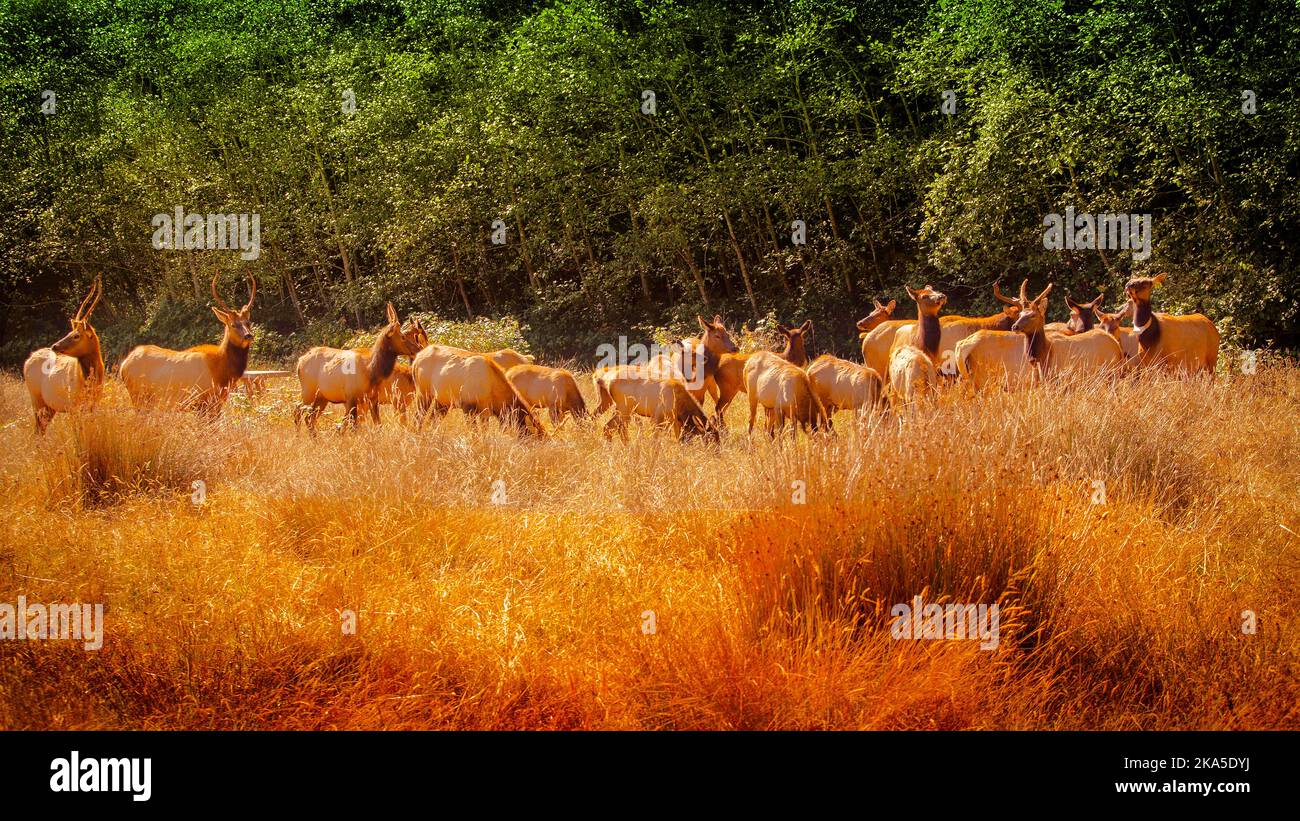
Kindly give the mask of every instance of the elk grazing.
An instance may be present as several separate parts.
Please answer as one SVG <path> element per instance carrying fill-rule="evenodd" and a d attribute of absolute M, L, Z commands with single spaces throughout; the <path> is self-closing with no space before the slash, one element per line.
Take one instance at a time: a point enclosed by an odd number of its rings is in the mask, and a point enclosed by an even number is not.
<path fill-rule="evenodd" d="M 1213 373 L 1216 368 L 1220 336 L 1212 321 L 1200 314 L 1184 315 L 1180 316 L 1153 312 L 1150 303 L 1152 290 L 1164 282 L 1166 274 L 1162 273 L 1154 277 L 1137 277 L 1127 282 L 1125 290 L 1134 306 L 1133 327 L 1138 339 L 1140 367 L 1158 367 L 1175 372 L 1196 373 L 1203 371 Z"/>
<path fill-rule="evenodd" d="M 553 425 L 557 425 L 568 415 L 576 419 L 589 418 L 590 414 L 573 375 L 569 370 L 530 364 L 520 364 L 506 371 L 507 378 L 526 404 L 535 411 L 539 408 L 547 408 Z"/>
<path fill-rule="evenodd" d="M 636 366 L 617 366 L 602 369 L 593 376 L 599 399 L 596 416 L 613 407 L 617 411 L 605 426 L 606 436 L 613 430 L 618 430 L 624 441 L 628 439 L 627 428 L 631 415 L 648 416 L 656 426 L 671 426 L 678 438 L 684 441 L 695 436 L 703 436 L 716 442 L 719 438 L 718 428 L 709 420 L 702 407 L 680 379 L 657 377 Z"/>
<path fill-rule="evenodd" d="M 79 408 L 93 408 L 101 394 L 106 376 L 99 337 L 90 323 L 90 318 L 103 293 L 101 277 L 96 277 L 74 316 L 70 318 L 70 331 L 51 346 L 34 351 L 24 363 L 23 376 L 31 398 L 37 434 L 43 434 L 55 414 L 59 412 L 67 413 Z"/>
<path fill-rule="evenodd" d="M 930 284 L 916 291 L 907 286 L 908 293 L 918 305 L 917 334 L 904 337 L 902 329 L 895 339 L 888 370 L 891 402 L 896 406 L 912 402 L 936 387 L 940 381 L 936 363 L 940 350 L 941 328 L 938 313 L 946 302 L 946 295 L 934 290 Z"/>
<path fill-rule="evenodd" d="M 250 276 L 250 295 L 247 303 L 237 311 L 230 308 L 218 294 L 215 274 L 210 286 L 216 305 L 210 307 L 223 326 L 223 337 L 218 345 L 198 345 L 183 351 L 172 350 L 153 345 L 141 345 L 133 349 L 120 366 L 119 373 L 136 408 L 167 407 L 198 410 L 209 415 L 218 415 L 230 391 L 245 371 L 253 338 L 251 311 L 257 288 L 256 281 Z"/>
<path fill-rule="evenodd" d="M 1011 329 L 1025 336 L 1025 352 L 1031 373 L 1039 378 L 1046 373 L 1058 374 L 1070 372 L 1107 372 L 1118 373 L 1123 367 L 1125 360 L 1117 339 L 1100 329 L 1069 335 L 1048 334 L 1044 329 L 1048 295 L 1053 287 L 1050 283 L 1045 290 L 1032 301 L 1027 301 L 1022 287 L 1022 301 L 1026 301 L 1026 306 Z"/>
<path fill-rule="evenodd" d="M 940 330 L 937 352 L 933 357 L 933 362 L 942 374 L 955 376 L 957 372 L 955 361 L 955 348 L 960 341 L 981 330 L 1009 331 L 1012 324 L 1019 315 L 1021 308 L 1017 300 L 1006 297 L 1001 293 L 999 283 L 993 285 L 994 296 L 1005 305 L 998 313 L 983 317 L 969 317 L 957 315 L 944 316 L 939 320 Z M 892 350 L 912 344 L 912 338 L 916 333 L 916 325 L 910 322 L 906 327 L 898 329 L 893 342 L 890 356 L 892 361 Z"/>
<path fill-rule="evenodd" d="M 807 372 L 813 391 L 827 412 L 828 428 L 832 414 L 837 410 L 852 410 L 862 413 L 878 404 L 882 396 L 882 387 L 880 375 L 870 368 L 826 354 L 821 356 L 808 367 Z"/>
<path fill-rule="evenodd" d="M 762 351 L 751 355 L 744 367 L 744 379 L 749 401 L 749 433 L 753 431 L 758 405 L 762 404 L 767 412 L 767 431 L 773 437 L 778 429 L 784 430 L 787 420 L 806 430 L 816 430 L 829 427 L 829 420 L 825 409 L 814 391 L 808 375 L 802 368 L 769 351 Z"/>
<path fill-rule="evenodd" d="M 417 321 L 405 332 L 392 303 L 387 303 L 387 325 L 378 333 L 373 349 L 345 350 L 320 346 L 312 348 L 297 360 L 296 371 L 301 387 L 301 403 L 295 410 L 295 425 L 299 424 L 305 414 L 308 430 L 314 434 L 319 413 L 330 403 L 342 404 L 346 407 L 345 422 L 348 427 L 355 427 L 359 408 L 368 409 L 376 425 L 380 420 L 381 390 L 393 380 L 398 356 L 413 356 L 421 350 L 420 341 L 425 334 Z"/>
<path fill-rule="evenodd" d="M 1130 300 L 1118 312 L 1112 313 L 1102 312 L 1099 307 L 1094 307 L 1094 314 L 1099 327 L 1116 338 L 1129 364 L 1135 365 L 1139 356 L 1138 336 L 1131 328 L 1120 327 L 1124 316 L 1132 315 L 1133 304 Z"/>
<path fill-rule="evenodd" d="M 1069 335 L 1087 332 L 1095 327 L 1095 311 L 1102 301 L 1103 294 L 1099 293 L 1093 301 L 1088 303 L 1076 303 L 1068 293 L 1064 299 L 1071 314 L 1068 321 L 1064 323 L 1058 322 L 1047 323 L 1044 329 L 1048 332 Z"/>
<path fill-rule="evenodd" d="M 416 388 L 418 425 L 422 425 L 429 414 L 438 415 L 458 406 L 470 421 L 476 421 L 488 415 L 497 418 L 502 424 L 536 437 L 545 437 L 545 430 L 536 416 L 507 378 L 506 373 L 490 354 L 477 354 L 448 346 L 430 345 L 417 353 L 411 366 Z"/>

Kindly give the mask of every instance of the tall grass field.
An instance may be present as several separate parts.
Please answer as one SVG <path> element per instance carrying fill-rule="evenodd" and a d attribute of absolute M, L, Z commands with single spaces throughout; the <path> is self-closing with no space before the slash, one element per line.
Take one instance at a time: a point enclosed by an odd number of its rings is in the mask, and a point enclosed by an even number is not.
<path fill-rule="evenodd" d="M 1300 367 L 1274 362 L 1253 373 L 1184 380 L 1156 375 L 967 396 L 957 387 L 903 414 L 837 415 L 833 434 L 748 435 L 745 396 L 731 406 L 721 443 L 679 440 L 646 424 L 634 425 L 628 443 L 604 436 L 599 423 L 568 421 L 537 442 L 496 426 L 470 426 L 458 411 L 417 432 L 386 411 L 383 424 L 343 433 L 325 422 L 314 440 L 291 424 L 297 386 L 285 379 L 255 398 L 236 392 L 215 423 L 188 414 L 137 414 L 115 380 L 97 410 L 57 417 L 45 437 L 36 437 L 25 388 L 13 374 L 0 378 L 0 601 L 103 602 L 104 643 L 93 652 L 72 641 L 0 641 L 0 728 L 24 729 L 1300 729 Z M 1001 623 L 997 648 L 960 640 L 897 640 L 891 630 L 891 608 L 920 595 L 925 601 L 998 604 Z M 578 377 L 589 403 L 595 399 L 588 373 Z"/>

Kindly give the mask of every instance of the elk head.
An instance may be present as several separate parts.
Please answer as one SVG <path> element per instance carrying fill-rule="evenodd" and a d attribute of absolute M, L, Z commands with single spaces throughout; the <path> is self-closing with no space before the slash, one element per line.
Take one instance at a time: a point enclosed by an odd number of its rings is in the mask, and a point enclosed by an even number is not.
<path fill-rule="evenodd" d="M 703 332 L 701 341 L 704 347 L 713 353 L 718 355 L 737 352 L 738 348 L 730 336 L 722 321 L 721 315 L 715 315 L 711 323 L 697 315 L 697 319 Z"/>
<path fill-rule="evenodd" d="M 427 332 L 422 325 L 419 319 L 412 317 L 408 327 L 402 332 L 407 338 L 409 343 L 415 346 L 417 350 L 421 350 L 429 345 L 429 338 Z"/>
<path fill-rule="evenodd" d="M 217 290 L 217 276 L 215 273 L 211 283 L 211 290 L 216 306 L 210 306 L 213 312 L 225 327 L 225 337 L 231 345 L 243 348 L 249 348 L 253 340 L 253 333 L 251 319 L 251 309 L 257 289 L 256 280 L 249 274 L 250 292 L 248 302 L 239 310 L 231 309 L 220 296 Z"/>
<path fill-rule="evenodd" d="M 1088 303 L 1077 303 L 1068 293 L 1064 299 L 1070 311 L 1071 315 L 1066 325 L 1068 331 L 1072 334 L 1082 333 L 1092 329 L 1094 325 L 1094 312 L 1102 301 L 1103 293 L 1099 293 L 1095 299 Z"/>
<path fill-rule="evenodd" d="M 807 364 L 806 339 L 812 332 L 812 320 L 806 320 L 802 325 L 794 329 L 788 328 L 782 324 L 778 324 L 777 329 L 786 339 L 786 345 L 781 357 L 801 368 Z"/>
<path fill-rule="evenodd" d="M 90 317 L 102 295 L 102 280 L 98 275 L 92 284 L 89 292 L 80 305 L 75 315 L 69 319 L 71 331 L 51 346 L 56 353 L 78 358 L 97 355 L 100 350 L 100 342 L 96 332 L 90 324 Z"/>
<path fill-rule="evenodd" d="M 1149 302 L 1153 288 L 1163 284 L 1166 277 L 1165 272 L 1153 277 L 1135 277 L 1126 284 L 1125 290 L 1132 301 L 1139 302 Z"/>
<path fill-rule="evenodd" d="M 1113 336 L 1119 337 L 1121 323 L 1124 318 L 1132 313 L 1134 306 L 1130 300 L 1115 313 L 1105 313 L 1095 303 L 1092 310 L 1099 327 Z"/>
<path fill-rule="evenodd" d="M 937 317 L 938 313 L 946 303 L 946 295 L 933 289 L 932 285 L 927 284 L 923 289 L 914 290 L 907 286 L 905 287 L 909 295 L 918 305 L 919 316 Z"/>
<path fill-rule="evenodd" d="M 995 282 L 993 286 L 994 295 L 1003 305 L 1002 311 L 1005 318 L 1013 322 L 1018 318 L 1024 307 L 1024 303 L 1020 300 L 1006 297 L 1000 290 L 1000 283 Z M 1022 295 L 1027 285 L 1027 278 L 1022 284 Z"/>
<path fill-rule="evenodd" d="M 415 356 L 422 348 L 419 344 L 419 334 L 423 334 L 423 330 L 417 323 L 412 330 L 404 331 L 401 322 L 393 305 L 390 301 L 386 306 L 386 315 L 389 322 L 381 332 L 376 344 L 377 349 L 385 344 L 399 355 Z"/>
<path fill-rule="evenodd" d="M 869 332 L 891 318 L 896 307 L 896 301 L 891 299 L 887 305 L 873 298 L 874 310 L 865 317 L 857 321 L 856 326 L 860 332 Z"/>
<path fill-rule="evenodd" d="M 1050 283 L 1042 293 L 1031 301 L 1027 299 L 1026 289 L 1027 281 L 1022 285 L 1020 301 L 1025 305 L 1019 317 L 1012 326 L 1012 331 L 1033 335 L 1042 332 L 1045 322 L 1048 295 L 1054 285 Z"/>

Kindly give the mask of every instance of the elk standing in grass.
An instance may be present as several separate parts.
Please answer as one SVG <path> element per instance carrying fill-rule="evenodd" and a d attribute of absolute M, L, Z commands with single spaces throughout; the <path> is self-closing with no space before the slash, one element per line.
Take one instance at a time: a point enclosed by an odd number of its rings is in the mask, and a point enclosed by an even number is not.
<path fill-rule="evenodd" d="M 70 318 L 70 331 L 49 348 L 38 349 L 29 356 L 23 367 L 24 380 L 31 398 L 37 434 L 43 434 L 56 412 L 68 413 L 78 408 L 93 408 L 101 394 L 105 378 L 105 369 L 98 335 L 90 323 L 91 314 L 102 296 L 102 280 L 97 276 L 74 316 Z"/>
<path fill-rule="evenodd" d="M 250 276 L 250 295 L 247 303 L 237 311 L 230 308 L 218 294 L 215 274 L 210 286 L 216 305 L 210 308 L 224 326 L 222 341 L 217 345 L 199 345 L 183 351 L 172 350 L 153 345 L 141 345 L 133 349 L 120 366 L 119 372 L 135 407 L 139 409 L 162 406 L 198 410 L 208 415 L 218 415 L 230 391 L 245 371 L 253 338 L 251 311 L 257 288 L 256 281 Z"/>
<path fill-rule="evenodd" d="M 526 404 L 535 411 L 543 407 L 548 410 L 553 425 L 558 425 L 567 415 L 577 419 L 588 419 L 590 415 L 573 374 L 569 370 L 530 364 L 520 364 L 506 371 L 507 378 Z"/>
<path fill-rule="evenodd" d="M 1025 336 L 1025 352 L 1031 372 L 1040 377 L 1047 373 L 1060 374 L 1070 372 L 1108 372 L 1117 374 L 1122 370 L 1125 360 L 1118 341 L 1111 335 L 1100 329 L 1069 335 L 1049 334 L 1045 329 L 1047 298 L 1052 288 L 1051 283 L 1039 296 L 1028 302 L 1013 326 L 1013 330 Z"/>
<path fill-rule="evenodd" d="M 392 382 L 399 355 L 413 356 L 419 352 L 423 330 L 416 322 L 405 332 L 392 304 L 387 304 L 388 323 L 378 334 L 373 349 L 345 350 L 320 346 L 312 348 L 298 359 L 296 371 L 301 387 L 301 403 L 295 410 L 295 424 L 300 423 L 305 414 L 308 430 L 314 434 L 319 413 L 330 403 L 341 403 L 346 407 L 345 424 L 349 427 L 355 426 L 359 408 L 369 410 L 374 424 L 380 423 L 380 391 Z"/>
<path fill-rule="evenodd" d="M 946 303 L 946 295 L 934 290 L 930 284 L 917 291 L 907 287 L 907 292 L 918 305 L 917 327 L 920 332 L 904 336 L 901 330 L 896 337 L 891 354 L 888 373 L 891 403 L 897 406 L 910 403 L 934 389 L 939 383 L 938 361 L 941 335 L 939 312 Z"/>
<path fill-rule="evenodd" d="M 1126 283 L 1126 291 L 1134 306 L 1133 327 L 1138 340 L 1140 367 L 1157 367 L 1180 373 L 1215 372 L 1220 336 L 1213 323 L 1202 314 L 1174 315 L 1153 312 L 1150 303 L 1152 290 L 1164 282 L 1166 274 L 1162 273 L 1154 277 L 1137 277 Z"/>
<path fill-rule="evenodd" d="M 655 376 L 636 366 L 614 366 L 599 370 L 593 377 L 599 399 L 595 414 L 600 415 L 611 407 L 617 411 L 605 426 L 606 435 L 616 428 L 623 439 L 627 440 L 627 428 L 631 415 L 648 416 L 656 426 L 671 426 L 677 436 L 683 440 L 702 435 L 715 441 L 719 438 L 717 427 L 711 422 L 700 404 L 680 379 Z"/>
<path fill-rule="evenodd" d="M 749 401 L 749 432 L 752 433 L 757 414 L 757 407 L 761 404 L 767 410 L 767 432 L 773 436 L 779 428 L 783 430 L 788 420 L 808 431 L 830 426 L 826 411 L 813 389 L 807 373 L 800 367 L 769 351 L 761 351 L 752 355 L 744 366 L 745 386 Z"/>
<path fill-rule="evenodd" d="M 879 374 L 867 367 L 826 354 L 821 356 L 808 367 L 807 374 L 814 392 L 826 410 L 828 428 L 832 416 L 837 409 L 854 410 L 860 415 L 875 407 L 882 397 L 882 386 Z"/>
<path fill-rule="evenodd" d="M 942 375 L 956 376 L 955 348 L 959 342 L 975 333 L 984 330 L 1009 331 L 1012 324 L 1019 315 L 1021 308 L 1016 300 L 1005 297 L 1000 291 L 999 285 L 995 283 L 993 287 L 994 295 L 1005 306 L 999 313 L 983 317 L 969 317 L 957 315 L 944 316 L 939 319 L 939 334 L 937 348 L 931 359 Z M 890 355 L 892 361 L 893 350 L 916 343 L 912 340 L 917 332 L 915 323 L 896 331 Z"/>
<path fill-rule="evenodd" d="M 887 305 L 873 299 L 874 311 L 856 323 L 861 335 L 861 348 L 864 364 L 881 375 L 888 371 L 890 352 L 894 338 L 900 328 L 913 324 L 912 320 L 892 319 L 897 303 L 892 299 Z"/>
<path fill-rule="evenodd" d="M 510 382 L 501 366 L 488 354 L 477 354 L 448 346 L 430 345 L 416 355 L 411 366 L 416 388 L 417 425 L 422 425 L 430 415 L 438 415 L 459 407 L 472 423 L 489 415 L 498 419 L 504 426 L 522 430 L 526 435 L 544 436 L 546 430 Z"/>

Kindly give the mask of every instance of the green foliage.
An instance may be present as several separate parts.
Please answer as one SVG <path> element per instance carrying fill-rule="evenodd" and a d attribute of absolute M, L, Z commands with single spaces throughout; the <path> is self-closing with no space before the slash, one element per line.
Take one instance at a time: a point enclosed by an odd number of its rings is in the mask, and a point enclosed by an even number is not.
<path fill-rule="evenodd" d="M 1236 344 L 1296 347 L 1300 294 L 1295 237 L 1300 235 L 1300 52 L 1300 11 L 1292 0 L 1263 0 L 1246 15 L 1233 0 L 1062 3 L 1058 0 L 770 0 L 757 4 L 577 0 L 511 3 L 254 0 L 246 2 L 57 0 L 3 4 L 0 26 L 0 365 L 16 365 L 34 343 L 49 344 L 95 272 L 106 276 L 114 357 L 139 340 L 180 347 L 216 336 L 203 307 L 207 277 L 259 277 L 257 358 L 283 362 L 312 344 L 338 343 L 381 320 L 384 304 L 446 316 L 519 317 L 536 352 L 590 358 L 598 345 L 638 327 L 693 332 L 693 315 L 722 313 L 734 326 L 772 313 L 788 324 L 814 318 L 818 349 L 850 354 L 870 296 L 903 298 L 902 285 L 933 281 L 962 313 L 990 304 L 989 285 L 1029 279 L 1081 295 L 1103 288 L 1114 301 L 1133 272 L 1169 271 L 1160 307 L 1208 313 Z M 1143 264 L 1124 253 L 1044 250 L 1042 217 L 1071 205 L 1080 211 L 1154 214 L 1154 254 Z M 151 248 L 151 216 L 180 206 L 188 210 L 260 213 L 262 254 L 252 262 L 223 251 L 177 252 Z M 43 90 L 57 92 L 57 114 L 40 113 Z M 1256 93 L 1256 114 L 1241 111 L 1244 89 Z M 806 224 L 807 245 L 792 242 L 793 221 Z M 506 330 L 466 335 L 493 346 Z M 494 220 L 506 225 L 504 245 L 491 242 Z M 958 109 L 949 117 L 939 105 L 951 89 Z M 643 91 L 654 91 L 656 112 L 643 114 Z"/>

